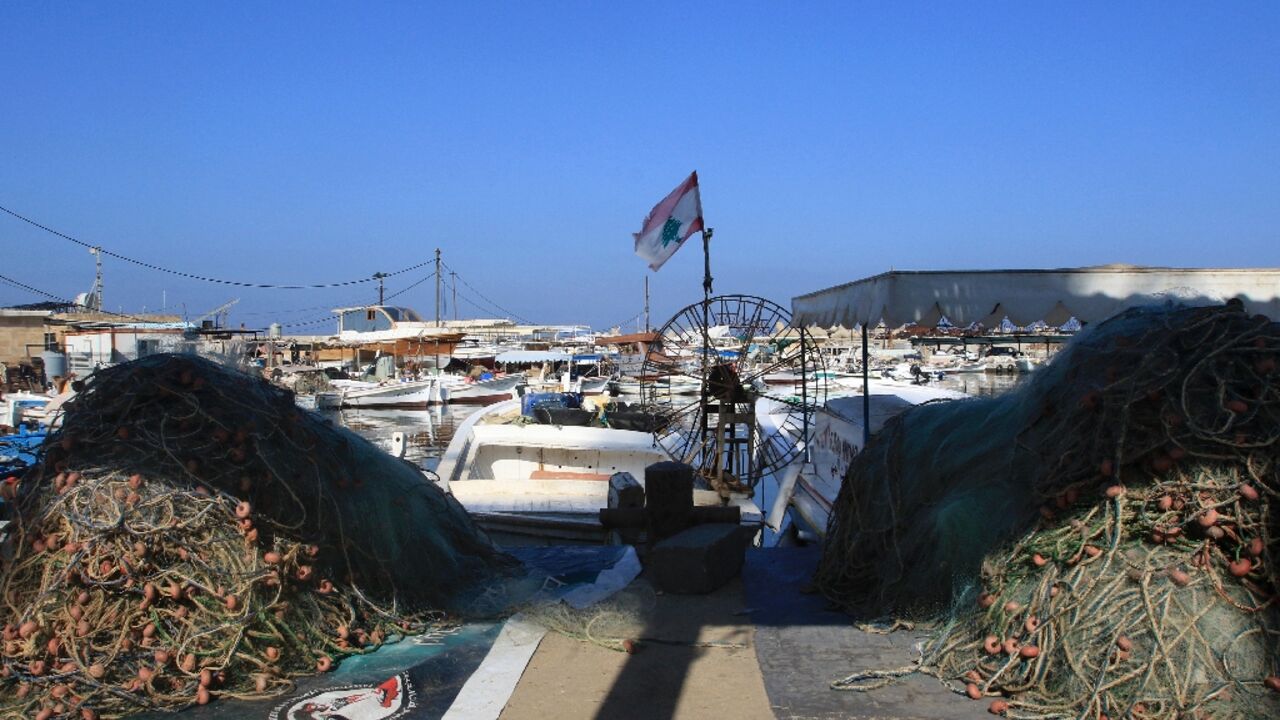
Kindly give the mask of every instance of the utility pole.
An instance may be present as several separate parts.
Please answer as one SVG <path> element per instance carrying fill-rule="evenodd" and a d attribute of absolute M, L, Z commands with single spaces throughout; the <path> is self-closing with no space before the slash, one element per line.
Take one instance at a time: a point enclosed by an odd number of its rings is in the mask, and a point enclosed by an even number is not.
<path fill-rule="evenodd" d="M 458 312 L 456 286 L 456 272 L 452 271 L 450 273 L 451 278 L 452 296 L 453 318 L 456 322 L 458 319 Z"/>
<path fill-rule="evenodd" d="M 378 304 L 383 306 L 384 300 L 384 279 L 387 275 L 379 271 L 373 277 L 377 278 L 379 283 L 378 292 Z"/>
<path fill-rule="evenodd" d="M 650 332 L 650 318 L 649 295 L 649 283 L 648 276 L 647 273 L 644 277 L 644 332 Z"/>
<path fill-rule="evenodd" d="M 435 312 L 435 324 L 437 328 L 441 327 L 440 307 L 441 297 L 441 277 L 440 273 L 441 267 L 441 251 L 438 247 L 435 251 L 435 289 L 436 293 Z"/>

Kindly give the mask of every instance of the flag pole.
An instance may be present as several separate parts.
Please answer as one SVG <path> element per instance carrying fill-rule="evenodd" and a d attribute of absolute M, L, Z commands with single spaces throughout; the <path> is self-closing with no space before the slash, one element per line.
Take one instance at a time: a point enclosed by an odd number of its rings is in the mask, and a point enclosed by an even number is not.
<path fill-rule="evenodd" d="M 707 355 L 710 349 L 709 332 L 709 308 L 712 291 L 713 279 L 711 273 L 709 243 L 714 231 L 712 227 L 702 230 L 702 235 L 704 254 L 704 277 L 703 281 L 704 297 L 702 311 L 704 367 L 704 378 L 706 369 Z"/>
<path fill-rule="evenodd" d="M 703 282 L 704 298 L 702 305 L 702 343 L 701 374 L 702 386 L 700 390 L 700 435 L 702 442 L 706 444 L 709 427 L 708 410 L 709 403 L 708 386 L 710 363 L 709 312 L 713 280 L 710 268 L 709 242 L 714 232 L 712 228 L 705 227 L 705 219 L 702 236 L 704 255 L 704 278 Z M 712 466 L 718 482 L 721 468 L 720 457 L 721 448 L 719 436 L 715 442 L 710 444 L 710 451 L 716 454 Z M 708 467 L 704 460 L 703 467 Z M 701 208 L 698 214 L 701 218 Z"/>

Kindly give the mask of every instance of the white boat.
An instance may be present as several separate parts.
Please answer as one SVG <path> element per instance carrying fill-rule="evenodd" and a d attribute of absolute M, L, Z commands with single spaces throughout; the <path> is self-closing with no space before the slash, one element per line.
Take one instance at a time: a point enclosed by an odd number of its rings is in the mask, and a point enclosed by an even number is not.
<path fill-rule="evenodd" d="M 25 421 L 43 422 L 51 410 L 47 407 L 55 398 L 49 395 L 26 392 L 5 393 L 0 403 L 0 424 L 11 428 L 15 428 Z"/>
<path fill-rule="evenodd" d="M 475 380 L 462 376 L 440 376 L 450 404 L 488 404 L 514 398 L 517 393 L 516 387 L 526 383 L 524 374 L 517 373 L 483 380 Z"/>
<path fill-rule="evenodd" d="M 456 498 L 496 540 L 603 542 L 608 534 L 599 522 L 599 510 L 608 506 L 609 479 L 616 473 L 627 472 L 643 485 L 646 466 L 669 459 L 649 433 L 600 427 L 521 423 L 511 422 L 520 416 L 520 401 L 512 400 L 492 405 L 472 415 L 456 430 L 438 466 L 439 484 Z M 743 524 L 761 524 L 762 512 L 749 497 L 736 496 L 729 501 L 740 508 Z M 719 493 L 695 489 L 695 505 L 720 505 Z"/>
<path fill-rule="evenodd" d="M 311 410 L 331 410 L 340 408 L 342 404 L 342 391 L 331 390 L 295 395 L 295 403 L 300 407 Z"/>
<path fill-rule="evenodd" d="M 585 395 L 598 395 L 606 392 L 611 378 L 606 376 L 594 376 L 590 377 L 581 377 L 577 379 L 578 387 L 577 391 Z"/>
<path fill-rule="evenodd" d="M 373 382 L 353 380 L 333 380 L 330 384 L 341 393 L 341 408 L 423 408 L 448 401 L 448 394 L 435 377 L 424 380 L 390 380 L 382 382 Z"/>
<path fill-rule="evenodd" d="M 781 486 L 770 514 L 770 526 L 781 526 L 781 515 L 789 510 L 799 532 L 820 538 L 825 536 L 829 516 L 850 463 L 864 445 L 863 397 L 860 393 L 831 397 L 824 406 L 815 413 L 809 448 L 809 462 L 798 461 L 791 467 L 792 473 L 779 473 Z M 869 384 L 870 428 L 872 434 L 878 432 L 889 419 L 916 405 L 930 401 L 963 399 L 971 396 L 959 392 L 933 387 L 886 381 L 876 381 Z"/>
<path fill-rule="evenodd" d="M 633 378 L 621 378 L 614 381 L 620 395 L 629 396 L 639 396 L 641 393 L 641 382 Z"/>
<path fill-rule="evenodd" d="M 528 383 L 530 392 L 562 392 L 579 393 L 583 395 L 597 395 L 605 393 L 609 388 L 609 384 L 613 379 L 606 376 L 575 377 L 571 379 L 563 374 L 559 379 L 549 378 L 539 381 L 535 379 Z M 640 394 L 639 385 L 637 381 L 634 385 L 634 394 Z"/>
<path fill-rule="evenodd" d="M 342 343 L 352 345 L 366 345 L 392 343 L 407 341 L 448 342 L 450 351 L 461 339 L 463 334 L 435 323 L 424 321 L 414 309 L 404 307 L 381 305 L 337 308 L 331 311 L 338 316 L 339 330 L 335 338 Z"/>

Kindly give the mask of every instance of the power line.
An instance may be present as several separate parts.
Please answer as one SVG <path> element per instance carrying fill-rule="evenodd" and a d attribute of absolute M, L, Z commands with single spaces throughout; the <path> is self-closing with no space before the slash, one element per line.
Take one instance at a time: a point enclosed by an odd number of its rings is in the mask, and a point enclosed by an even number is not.
<path fill-rule="evenodd" d="M 330 315 L 313 319 L 286 323 L 281 323 L 281 327 L 295 328 L 316 325 L 325 322 L 332 322 L 335 318 L 331 313 Z M 432 279 L 436 275 L 433 271 L 432 273 L 420 279 L 396 292 L 389 295 L 385 296 L 384 300 L 389 300 L 405 293 L 417 286 Z M 357 306 L 357 309 L 362 309 L 374 306 L 372 304 Z"/>
<path fill-rule="evenodd" d="M 0 275 L 0 281 L 16 288 L 74 307 L 75 303 L 57 295 L 25 284 L 6 276 Z M 330 315 L 307 320 L 285 323 L 280 326 L 294 328 L 305 327 L 333 321 L 335 316 Z M 435 276 L 434 272 L 385 297 L 389 299 L 396 297 L 431 279 Z M 105 310 L 98 310 L 103 314 L 128 320 L 143 322 L 155 322 L 154 318 L 148 318 L 112 312 Z M 364 307 L 370 307 L 373 305 L 365 305 Z"/>
<path fill-rule="evenodd" d="M 463 293 L 459 298 L 480 312 L 486 314 L 494 314 L 492 308 L 487 308 L 480 305 Z"/>
<path fill-rule="evenodd" d="M 148 269 L 180 277 L 218 284 L 261 289 L 279 289 L 294 290 L 334 288 L 372 282 L 378 279 L 377 275 L 366 278 L 338 282 L 300 285 L 243 282 L 215 278 L 174 270 L 122 255 L 81 240 L 42 224 L 1 205 L 0 210 L 13 217 L 35 227 L 88 249 L 96 249 L 104 255 Z M 380 273 L 383 278 L 399 275 L 425 266 L 432 263 L 425 262 L 390 273 Z"/>
<path fill-rule="evenodd" d="M 454 276 L 461 280 L 463 284 L 474 292 L 482 299 L 498 310 L 503 314 L 530 325 L 535 324 L 526 318 L 524 318 L 513 312 L 504 308 L 488 298 L 476 288 L 466 281 L 459 273 Z M 443 265 L 451 271 L 455 272 L 452 267 L 447 264 L 442 262 Z"/>
<path fill-rule="evenodd" d="M 634 321 L 640 318 L 643 314 L 643 312 L 640 312 L 621 322 L 610 325 L 603 326 L 607 329 L 608 328 L 617 327 L 622 328 Z"/>
<path fill-rule="evenodd" d="M 435 271 L 404 288 L 390 295 L 386 296 L 386 299 L 391 299 L 396 297 L 419 285 L 428 281 L 435 277 Z"/>
<path fill-rule="evenodd" d="M 54 294 L 38 289 L 15 280 L 6 276 L 0 275 L 0 281 L 8 284 L 12 286 L 69 306 L 76 306 L 76 303 Z M 148 318 L 112 312 L 107 310 L 97 309 L 96 312 L 128 320 L 140 322 L 157 322 L 154 318 Z"/>
<path fill-rule="evenodd" d="M 512 317 L 512 314 L 501 308 L 491 304 L 480 304 L 486 301 L 475 299 L 465 292 L 459 291 L 460 297 L 473 307 L 484 314 L 492 316 L 501 316 Z M 533 323 L 522 318 L 516 318 L 525 324 L 533 325 Z"/>

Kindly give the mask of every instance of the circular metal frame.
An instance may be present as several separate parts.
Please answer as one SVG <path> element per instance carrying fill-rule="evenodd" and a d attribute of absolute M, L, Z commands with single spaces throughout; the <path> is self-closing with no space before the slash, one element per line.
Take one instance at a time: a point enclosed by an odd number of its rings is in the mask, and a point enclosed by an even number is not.
<path fill-rule="evenodd" d="M 809 435 L 813 411 L 827 400 L 823 357 L 808 330 L 790 327 L 790 311 L 764 298 L 747 295 L 724 295 L 687 306 L 675 314 L 660 330 L 644 361 L 641 378 L 641 398 L 660 418 L 655 440 L 675 460 L 693 465 L 711 487 L 722 492 L 751 492 L 762 479 L 796 459 Z"/>

